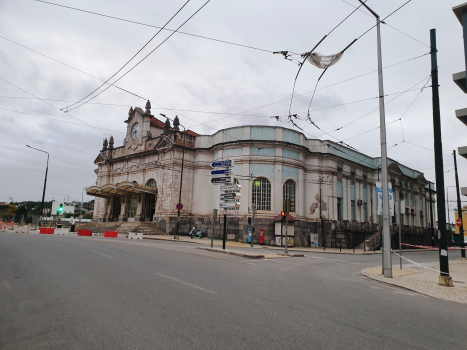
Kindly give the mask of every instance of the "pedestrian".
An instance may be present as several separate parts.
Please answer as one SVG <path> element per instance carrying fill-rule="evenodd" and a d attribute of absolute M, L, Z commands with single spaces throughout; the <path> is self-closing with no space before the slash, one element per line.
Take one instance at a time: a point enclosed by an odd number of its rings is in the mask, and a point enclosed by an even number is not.
<path fill-rule="evenodd" d="M 70 232 L 75 232 L 75 219 L 72 215 L 71 220 L 71 227 Z"/>

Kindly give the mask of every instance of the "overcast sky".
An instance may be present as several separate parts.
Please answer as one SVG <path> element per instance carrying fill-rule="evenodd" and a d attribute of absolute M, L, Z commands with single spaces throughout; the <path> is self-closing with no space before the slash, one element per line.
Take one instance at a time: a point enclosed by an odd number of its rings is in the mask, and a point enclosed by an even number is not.
<path fill-rule="evenodd" d="M 177 33 L 115 85 L 151 100 L 155 117 L 162 112 L 174 118 L 175 111 L 158 109 L 157 104 L 176 110 L 182 124 L 200 134 L 211 134 L 218 129 L 246 124 L 291 126 L 284 117 L 280 123 L 269 116 L 288 116 L 289 101 L 278 102 L 290 97 L 298 65 L 268 51 L 288 50 L 295 53 L 305 53 L 351 12 L 353 7 L 341 0 L 233 1 L 212 0 L 180 30 L 181 31 L 267 50 L 255 50 Z M 11 196 L 17 201 L 41 199 L 46 160 L 46 155 L 26 147 L 26 143 L 51 153 L 46 200 L 69 198 L 80 200 L 82 189 L 95 183 L 94 162 L 105 136 L 114 135 L 117 147 L 121 145 L 126 131 L 125 121 L 130 106 L 144 107 L 144 100 L 112 87 L 88 104 L 70 113 L 78 119 L 64 113 L 0 79 L 0 162 L 1 166 L 0 201 L 8 201 Z M 11 40 L 105 81 L 111 76 L 157 32 L 156 28 L 111 19 L 30 0 L 0 0 L 0 77 L 41 99 L 77 101 L 101 85 L 98 80 L 6 40 Z M 452 80 L 452 74 L 465 70 L 462 28 L 451 9 L 463 1 L 413 0 L 386 20 L 388 24 L 418 40 L 414 40 L 390 27 L 382 25 L 383 67 L 429 53 L 429 29 L 437 28 L 439 74 L 445 171 L 453 169 L 452 150 L 465 145 L 466 128 L 455 116 L 455 109 L 467 108 L 467 99 Z M 376 50 L 376 30 L 373 29 L 355 43 L 337 64 L 329 69 L 320 81 L 311 110 L 363 100 L 359 102 L 313 112 L 310 117 L 323 131 L 330 132 L 378 108 L 378 82 L 376 73 L 338 84 L 342 81 L 377 69 Z M 388 149 L 388 156 L 407 166 L 424 172 L 427 179 L 434 181 L 433 133 L 431 98 L 431 88 L 426 88 L 416 97 L 420 90 L 405 93 L 386 106 L 386 121 L 390 122 L 403 116 L 402 121 L 389 124 L 387 128 L 388 147 L 407 141 Z M 187 0 L 122 0 L 54 0 L 59 4 L 161 27 Z M 430 55 L 425 56 L 384 70 L 384 86 L 387 102 L 409 88 L 422 88 L 431 73 Z M 371 156 L 379 156 L 379 129 L 357 137 L 351 137 L 379 126 L 378 110 L 330 135 Z M 375 19 L 358 10 L 328 37 L 316 50 L 323 54 L 336 54 L 373 25 Z M 297 81 L 296 95 L 312 91 L 322 71 L 306 63 Z M 367 4 L 384 18 L 407 0 L 368 0 Z M 201 6 L 206 0 L 191 0 L 167 28 L 175 29 Z M 302 119 L 297 122 L 309 138 L 333 139 Z M 293 99 L 292 114 L 306 112 L 311 97 L 309 93 Z M 135 63 L 165 39 L 172 32 L 162 32 L 142 51 Z M 467 159 L 458 158 L 461 186 L 466 186 Z M 455 185 L 453 170 L 445 173 L 446 186 Z M 68 106 L 68 102 L 46 101 L 58 108 Z M 101 129 L 101 133 L 91 127 L 77 125 L 86 123 Z M 350 4 L 359 6 L 358 0 L 346 0 Z M 454 188 L 449 188 L 451 199 L 455 198 Z M 21 114 L 10 110 L 37 115 Z"/>

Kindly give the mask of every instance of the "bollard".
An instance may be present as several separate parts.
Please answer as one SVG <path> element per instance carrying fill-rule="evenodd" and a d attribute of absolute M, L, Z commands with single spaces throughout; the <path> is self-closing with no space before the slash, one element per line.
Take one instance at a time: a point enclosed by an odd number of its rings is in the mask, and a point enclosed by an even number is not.
<path fill-rule="evenodd" d="M 340 253 L 341 251 L 341 243 L 343 242 L 340 242 Z"/>

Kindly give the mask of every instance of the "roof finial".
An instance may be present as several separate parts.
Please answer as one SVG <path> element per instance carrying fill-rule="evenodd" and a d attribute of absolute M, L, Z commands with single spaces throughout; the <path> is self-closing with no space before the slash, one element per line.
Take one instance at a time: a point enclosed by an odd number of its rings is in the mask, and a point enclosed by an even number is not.
<path fill-rule="evenodd" d="M 169 119 L 167 118 L 164 125 L 164 134 L 168 134 L 171 127 Z"/>
<path fill-rule="evenodd" d="M 114 147 L 114 140 L 113 136 L 110 136 L 109 145 L 109 149 L 113 149 Z"/>
<path fill-rule="evenodd" d="M 179 131 L 179 126 L 180 124 L 178 116 L 176 116 L 173 123 L 173 128 L 175 131 Z"/>
<path fill-rule="evenodd" d="M 148 100 L 145 107 L 146 108 L 146 112 L 144 113 L 148 114 L 151 114 L 151 110 L 150 112 L 151 106 L 150 101 Z"/>
<path fill-rule="evenodd" d="M 103 142 L 103 146 L 102 151 L 106 151 L 107 150 L 108 142 L 107 138 L 105 138 Z"/>
<path fill-rule="evenodd" d="M 128 113 L 129 117 L 130 116 L 132 115 L 134 111 L 132 107 L 130 107 L 130 109 Z"/>

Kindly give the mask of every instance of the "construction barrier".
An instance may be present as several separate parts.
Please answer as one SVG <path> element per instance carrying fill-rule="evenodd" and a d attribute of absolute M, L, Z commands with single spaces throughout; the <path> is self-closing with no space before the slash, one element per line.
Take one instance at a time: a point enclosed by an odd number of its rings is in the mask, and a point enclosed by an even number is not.
<path fill-rule="evenodd" d="M 86 230 L 78 229 L 78 235 L 81 236 L 92 236 L 92 230 Z"/>
<path fill-rule="evenodd" d="M 59 228 L 57 229 L 56 229 L 54 234 L 59 235 L 68 235 L 69 231 L 67 228 Z"/>
<path fill-rule="evenodd" d="M 105 237 L 113 238 L 117 238 L 118 237 L 118 233 L 120 232 L 117 231 L 105 231 L 104 236 Z"/>
<path fill-rule="evenodd" d="M 15 228 L 15 232 L 18 233 L 29 233 L 29 226 L 16 226 Z"/>
<path fill-rule="evenodd" d="M 439 247 L 427 246 L 418 245 L 414 245 L 402 243 L 399 244 L 406 246 L 407 246 L 420 248 L 432 250 L 439 250 Z M 465 249 L 467 248 L 455 247 L 448 247 L 448 250 L 460 250 Z"/>
<path fill-rule="evenodd" d="M 40 227 L 40 231 L 39 234 L 54 234 L 55 228 L 48 228 L 42 227 L 41 229 Z"/>
<path fill-rule="evenodd" d="M 141 233 L 133 232 L 129 232 L 128 238 L 131 239 L 143 239 L 143 234 Z"/>

